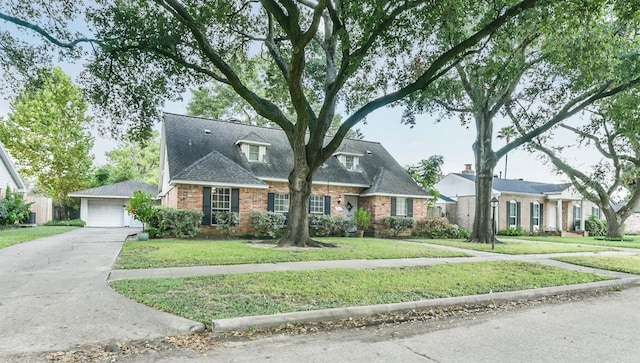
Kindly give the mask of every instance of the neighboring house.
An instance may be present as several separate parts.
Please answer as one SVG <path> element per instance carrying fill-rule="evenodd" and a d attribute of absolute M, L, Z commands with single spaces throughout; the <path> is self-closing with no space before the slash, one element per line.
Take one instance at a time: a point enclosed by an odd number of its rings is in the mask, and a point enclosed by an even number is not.
<path fill-rule="evenodd" d="M 570 183 L 556 184 L 533 182 L 520 179 L 505 179 L 494 177 L 493 182 L 492 197 L 496 197 L 499 201 L 495 211 L 497 231 L 509 228 L 521 228 L 529 232 L 547 231 L 578 232 L 584 231 L 584 221 L 591 215 L 601 218 L 600 210 L 595 204 L 583 198 Z M 434 186 L 443 195 L 456 201 L 455 206 L 448 206 L 448 215 L 449 221 L 467 229 L 472 229 L 475 215 L 475 175 L 469 172 L 469 167 L 462 173 L 453 173 L 446 176 Z"/>
<path fill-rule="evenodd" d="M 3 197 L 5 195 L 7 186 L 14 192 L 26 192 L 26 186 L 13 163 L 9 154 L 2 143 L 0 141 L 0 197 Z"/>
<path fill-rule="evenodd" d="M 251 231 L 250 214 L 254 211 L 270 211 L 286 214 L 289 206 L 288 177 L 293 167 L 293 154 L 283 130 L 165 113 L 161 136 L 159 195 L 163 205 L 184 209 L 202 210 L 204 214 L 202 225 L 207 226 L 215 225 L 215 212 L 234 211 L 240 214 L 239 232 Z M 429 195 L 421 189 L 380 143 L 345 139 L 335 154 L 318 169 L 313 178 L 309 209 L 310 214 L 321 214 L 351 218 L 356 209 L 363 207 L 372 213 L 373 220 L 386 216 L 406 216 L 420 219 L 427 216 Z"/>
<path fill-rule="evenodd" d="M 87 227 L 142 227 L 142 223 L 134 219 L 132 215 L 127 212 L 125 208 L 135 191 L 142 190 L 154 196 L 157 194 L 157 187 L 140 181 L 126 181 L 117 183 L 74 192 L 69 194 L 70 197 L 80 198 L 80 218 L 85 222 Z"/>

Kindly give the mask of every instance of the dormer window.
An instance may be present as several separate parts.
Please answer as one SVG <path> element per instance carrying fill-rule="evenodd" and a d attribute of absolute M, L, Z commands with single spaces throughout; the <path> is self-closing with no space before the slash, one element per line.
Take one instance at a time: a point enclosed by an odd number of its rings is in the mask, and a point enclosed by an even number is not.
<path fill-rule="evenodd" d="M 243 139 L 236 142 L 236 143 L 240 148 L 240 150 L 244 155 L 248 161 L 253 162 L 266 162 L 266 154 L 267 148 L 270 144 L 266 142 L 263 142 L 251 140 L 247 140 Z"/>
<path fill-rule="evenodd" d="M 362 155 L 353 153 L 338 153 L 334 154 L 340 162 L 347 170 L 352 171 L 356 171 L 358 170 L 359 160 Z"/>

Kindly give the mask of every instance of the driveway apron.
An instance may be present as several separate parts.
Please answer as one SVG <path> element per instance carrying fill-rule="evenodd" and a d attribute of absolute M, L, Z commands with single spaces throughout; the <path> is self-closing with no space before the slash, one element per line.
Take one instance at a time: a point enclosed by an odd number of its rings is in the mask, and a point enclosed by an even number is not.
<path fill-rule="evenodd" d="M 17 245 L 0 250 L 0 342 L 0 355 L 9 354 L 67 349 L 78 344 L 112 340 L 145 339 L 198 330 L 203 327 L 199 323 L 171 315 L 137 303 L 118 294 L 110 288 L 106 279 L 127 235 L 137 231 L 132 229 L 118 228 L 81 228 L 70 232 Z"/>

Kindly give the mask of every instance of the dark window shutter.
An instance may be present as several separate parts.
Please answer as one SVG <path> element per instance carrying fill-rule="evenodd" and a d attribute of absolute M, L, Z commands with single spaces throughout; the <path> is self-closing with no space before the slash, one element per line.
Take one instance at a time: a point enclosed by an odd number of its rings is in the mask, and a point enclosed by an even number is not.
<path fill-rule="evenodd" d="M 406 201 L 407 211 L 407 217 L 413 217 L 413 199 L 408 198 Z"/>
<path fill-rule="evenodd" d="M 508 200 L 506 203 L 506 228 L 510 228 L 510 203 Z"/>
<path fill-rule="evenodd" d="M 231 212 L 235 212 L 239 213 L 239 189 L 231 189 Z"/>
<path fill-rule="evenodd" d="M 308 208 L 307 213 L 310 214 L 311 212 L 311 194 L 308 199 Z"/>
<path fill-rule="evenodd" d="M 516 223 L 518 229 L 521 225 L 521 204 L 522 203 L 518 202 L 516 204 Z"/>
<path fill-rule="evenodd" d="M 275 197 L 275 193 L 268 193 L 267 204 L 267 211 L 274 212 Z"/>
<path fill-rule="evenodd" d="M 324 214 L 326 215 L 330 215 L 331 213 L 331 196 L 324 196 Z"/>
<path fill-rule="evenodd" d="M 541 231 L 543 230 L 544 222 L 543 216 L 544 204 L 540 203 L 539 206 L 539 230 Z"/>
<path fill-rule="evenodd" d="M 203 190 L 203 211 L 204 215 L 203 218 L 202 225 L 210 226 L 211 224 L 212 215 L 211 204 L 211 196 L 212 188 L 210 187 L 204 187 Z"/>
<path fill-rule="evenodd" d="M 391 197 L 391 216 L 396 216 L 396 198 Z"/>
<path fill-rule="evenodd" d="M 530 231 L 533 232 L 534 230 L 534 220 L 533 213 L 534 203 L 530 203 Z"/>

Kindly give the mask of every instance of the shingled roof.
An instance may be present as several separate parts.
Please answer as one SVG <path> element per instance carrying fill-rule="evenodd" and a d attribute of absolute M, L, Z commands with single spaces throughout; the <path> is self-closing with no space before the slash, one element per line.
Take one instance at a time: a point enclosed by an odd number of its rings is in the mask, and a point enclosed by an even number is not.
<path fill-rule="evenodd" d="M 84 197 L 107 198 L 130 198 L 136 190 L 142 190 L 155 197 L 157 195 L 158 191 L 157 187 L 140 181 L 131 180 L 83 190 L 73 192 L 68 195 L 71 197 Z"/>
<path fill-rule="evenodd" d="M 170 179 L 175 182 L 216 183 L 262 187 L 266 186 L 265 180 L 287 181 L 290 172 L 293 168 L 293 152 L 282 129 L 257 126 L 165 113 L 163 125 Z M 360 140 L 345 139 L 336 153 L 360 154 L 358 170 L 349 172 L 336 157 L 330 157 L 314 175 L 313 182 L 365 187 L 364 195 L 374 195 L 378 194 L 428 197 L 429 195 L 414 182 L 410 176 L 387 151 L 380 143 Z M 236 143 L 241 140 L 258 142 L 268 144 L 265 162 L 249 162 Z"/>
<path fill-rule="evenodd" d="M 534 182 L 518 179 L 511 179 L 493 178 L 492 188 L 500 192 L 527 194 L 543 194 L 560 193 L 568 188 L 573 184 L 569 183 L 564 183 L 558 184 Z M 453 173 L 456 175 L 469 180 L 475 182 L 477 176 L 473 175 L 460 173 Z"/>

